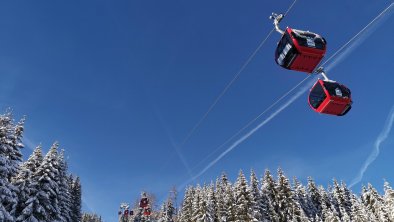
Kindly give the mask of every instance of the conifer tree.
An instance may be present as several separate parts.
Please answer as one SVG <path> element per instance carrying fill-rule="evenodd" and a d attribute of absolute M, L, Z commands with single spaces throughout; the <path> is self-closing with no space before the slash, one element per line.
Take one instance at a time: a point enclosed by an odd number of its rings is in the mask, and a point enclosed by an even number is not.
<path fill-rule="evenodd" d="M 344 182 L 341 182 L 341 186 L 340 187 L 343 198 L 341 204 L 345 210 L 346 212 L 349 216 L 351 219 L 351 213 L 352 203 L 351 198 L 352 200 L 352 196 L 349 190 Z"/>
<path fill-rule="evenodd" d="M 373 216 L 373 214 L 368 214 L 368 213 L 364 205 L 358 199 L 355 195 L 352 195 L 351 201 L 352 203 L 352 209 L 351 213 L 353 220 L 353 221 L 357 222 L 372 221 L 377 221 L 376 218 L 370 216 Z"/>
<path fill-rule="evenodd" d="M 203 213 L 200 205 L 201 201 L 200 200 L 202 197 L 202 191 L 200 185 L 197 185 L 197 186 L 194 191 L 192 207 L 193 207 L 192 221 L 196 221 L 200 218 L 201 218 Z"/>
<path fill-rule="evenodd" d="M 226 212 L 222 212 L 221 222 L 222 221 L 235 221 L 235 205 L 234 192 L 232 188 L 232 186 L 230 182 L 228 182 L 223 184 L 225 190 L 224 191 L 224 209 L 226 209 Z"/>
<path fill-rule="evenodd" d="M 319 186 L 318 187 L 318 191 L 321 197 L 321 203 L 326 205 L 326 207 L 331 208 L 330 194 L 326 191 L 322 185 L 321 185 Z"/>
<path fill-rule="evenodd" d="M 331 188 L 331 202 L 332 208 L 335 208 L 335 210 L 338 214 L 339 218 L 343 219 L 343 214 L 345 209 L 343 208 L 342 203 L 344 200 L 343 195 L 341 191 L 341 189 L 336 179 L 334 179 L 333 182 L 333 188 L 329 187 L 330 190 Z"/>
<path fill-rule="evenodd" d="M 5 122 L 4 123 L 9 126 L 5 128 L 10 131 L 6 134 L 5 139 L 7 139 L 1 142 L 6 142 L 5 146 L 8 146 L 9 150 L 9 152 L 7 156 L 8 168 L 8 179 L 9 181 L 17 175 L 19 171 L 20 164 L 22 160 L 22 158 L 21 149 L 25 146 L 22 144 L 22 140 L 24 129 L 24 124 L 25 120 L 23 117 L 16 125 L 12 117 L 12 113 L 8 113 L 4 116 L 5 118 Z M 0 122 L 4 122 L 1 119 Z"/>
<path fill-rule="evenodd" d="M 389 217 L 390 221 L 394 221 L 394 191 L 391 187 L 387 181 L 385 181 L 384 184 L 384 189 L 385 193 L 384 196 L 384 200 L 385 208 L 387 209 L 388 219 Z"/>
<path fill-rule="evenodd" d="M 269 169 L 265 170 L 264 176 L 262 182 L 262 187 L 261 191 L 263 199 L 265 199 L 266 204 L 267 202 L 268 221 L 279 221 L 279 214 L 278 216 L 279 209 L 279 205 L 277 199 L 278 194 L 277 193 L 276 187 L 276 183 L 271 174 L 269 170 L 267 170 Z"/>
<path fill-rule="evenodd" d="M 175 214 L 175 208 L 173 203 L 171 199 L 170 198 L 167 202 L 166 211 L 167 219 L 166 217 L 167 221 L 168 222 L 173 222 L 173 218 Z"/>
<path fill-rule="evenodd" d="M 160 208 L 159 215 L 158 215 L 159 217 L 158 222 L 165 222 L 166 220 L 166 204 L 168 203 L 164 202 L 163 202 Z"/>
<path fill-rule="evenodd" d="M 27 202 L 27 208 L 24 209 L 25 215 L 27 210 L 32 212 L 32 217 L 40 221 L 50 220 L 51 221 L 56 221 L 60 220 L 59 201 L 58 197 L 59 195 L 59 162 L 57 150 L 58 146 L 58 142 L 55 142 L 50 149 L 43 159 L 42 163 L 35 173 L 33 174 L 32 178 L 35 183 L 32 187 L 32 194 L 31 198 Z"/>
<path fill-rule="evenodd" d="M 17 191 L 16 187 L 12 183 L 12 178 L 17 175 L 22 157 L 20 149 L 23 148 L 23 144 L 21 143 L 21 139 L 23 134 L 23 130 L 24 118 L 19 123 L 15 124 L 11 112 L 9 112 L 3 115 L 0 115 L 0 221 L 15 221 L 15 213 L 17 206 Z"/>
<path fill-rule="evenodd" d="M 223 221 L 224 220 L 222 219 L 227 217 L 227 210 L 225 201 L 227 186 L 229 186 L 228 178 L 227 177 L 225 173 L 222 173 L 221 177 L 216 180 L 216 196 L 217 200 L 216 205 L 216 216 L 215 216 L 219 221 Z"/>
<path fill-rule="evenodd" d="M 304 215 L 312 220 L 317 217 L 319 217 L 319 215 L 317 215 L 317 211 L 313 205 L 309 195 L 308 194 L 305 187 L 298 181 L 296 177 L 293 178 L 294 188 L 294 199 L 296 204 L 300 206 L 301 210 L 302 210 Z"/>
<path fill-rule="evenodd" d="M 334 206 L 335 205 L 331 205 L 331 207 L 326 210 L 328 211 L 324 211 L 324 209 L 325 205 L 323 208 L 323 213 L 325 220 L 323 221 L 328 222 L 340 222 L 341 220 L 339 216 L 339 214 L 337 210 Z M 325 213 L 326 212 L 328 213 Z"/>
<path fill-rule="evenodd" d="M 74 178 L 76 179 L 72 179 L 71 192 L 70 191 L 71 197 L 71 211 L 70 209 L 71 214 L 70 216 L 73 222 L 74 221 L 80 221 L 81 219 L 81 208 L 82 204 L 81 197 L 82 193 L 81 188 L 80 178 L 78 177 Z"/>
<path fill-rule="evenodd" d="M 169 197 L 166 202 L 163 203 L 160 214 L 160 218 L 159 221 L 164 222 L 173 222 L 173 217 L 175 212 L 175 208 L 174 207 L 171 199 Z"/>
<path fill-rule="evenodd" d="M 71 203 L 72 205 L 71 196 L 71 192 L 70 194 L 71 188 L 69 187 L 67 171 L 68 169 L 67 163 L 64 156 L 64 151 L 63 149 L 58 157 L 59 167 L 59 178 L 58 182 L 59 182 L 58 186 L 59 188 L 59 197 L 58 195 L 59 203 L 60 217 L 62 221 L 72 221 L 71 218 Z"/>
<path fill-rule="evenodd" d="M 214 215 L 212 199 L 212 195 L 209 195 L 209 190 L 210 190 L 208 186 L 204 185 L 202 191 L 199 205 L 201 210 L 201 214 L 198 220 L 196 221 L 203 222 L 213 222 L 214 220 Z"/>
<path fill-rule="evenodd" d="M 261 208 L 260 207 L 261 220 L 259 221 L 267 222 L 265 221 L 270 221 L 271 216 L 270 212 L 271 213 L 275 214 L 275 212 L 272 206 L 267 197 L 267 194 L 262 191 L 262 188 L 260 191 L 260 204 L 259 204 Z"/>
<path fill-rule="evenodd" d="M 306 219 L 304 213 L 301 208 L 297 202 L 295 202 L 293 193 L 289 181 L 285 176 L 282 170 L 278 168 L 278 174 L 277 189 L 276 187 L 277 192 L 277 196 L 278 210 L 277 212 L 279 216 L 279 221 L 305 221 Z"/>
<path fill-rule="evenodd" d="M 212 203 L 210 199 L 209 198 L 208 191 L 209 189 L 205 184 L 203 188 L 197 186 L 196 192 L 196 196 L 194 200 L 194 209 L 193 221 L 200 222 L 213 222 L 213 217 L 214 213 L 212 209 Z"/>
<path fill-rule="evenodd" d="M 383 198 L 379 195 L 376 189 L 370 184 L 369 183 L 367 188 L 363 187 L 362 192 L 362 200 L 367 209 L 371 211 L 378 220 L 383 222 L 385 221 L 389 221 L 389 216 L 385 207 Z"/>
<path fill-rule="evenodd" d="M 207 188 L 207 200 L 209 213 L 212 219 L 212 221 L 217 222 L 218 222 L 217 211 L 217 198 L 215 192 L 215 190 L 213 182 L 211 182 L 211 183 Z"/>
<path fill-rule="evenodd" d="M 308 183 L 307 188 L 309 199 L 313 212 L 312 216 L 313 215 L 317 215 L 319 217 L 323 216 L 322 215 L 322 205 L 324 201 L 321 194 L 320 195 L 320 191 L 311 177 L 308 177 Z"/>
<path fill-rule="evenodd" d="M 251 221 L 253 216 L 248 214 L 251 212 L 251 204 L 250 195 L 246 179 L 242 171 L 241 169 L 234 187 L 235 197 L 235 221 L 238 222 L 247 221 Z"/>
<path fill-rule="evenodd" d="M 40 166 L 43 160 L 42 149 L 40 144 L 35 149 L 31 156 L 29 157 L 27 161 L 22 164 L 21 169 L 18 174 L 14 179 L 14 183 L 18 190 L 18 204 L 16 210 L 16 221 L 24 221 L 31 217 L 32 212 L 28 207 L 27 201 L 32 197 L 35 181 L 33 180 L 33 176 L 37 170 Z"/>
<path fill-rule="evenodd" d="M 328 208 L 325 203 L 326 202 L 322 202 L 321 207 L 322 207 L 321 216 L 317 218 L 319 218 L 323 221 L 327 221 L 325 220 L 328 219 L 330 213 Z"/>
<path fill-rule="evenodd" d="M 217 221 L 222 221 L 220 220 L 221 216 L 221 213 L 224 205 L 224 201 L 223 194 L 224 193 L 222 188 L 221 185 L 219 177 L 216 179 L 215 186 L 215 195 L 216 199 L 215 214 L 215 218 L 217 218 Z"/>
<path fill-rule="evenodd" d="M 181 209 L 179 219 L 180 217 L 180 221 L 187 222 L 192 222 L 193 208 L 193 198 L 194 188 L 190 186 L 186 189 L 184 198 Z"/>
<path fill-rule="evenodd" d="M 251 171 L 250 178 L 249 192 L 250 196 L 250 201 L 251 205 L 249 209 L 249 213 L 247 214 L 251 215 L 251 221 L 263 221 L 263 218 L 262 213 L 264 205 L 263 205 L 261 196 L 259 188 L 259 182 L 255 173 L 252 169 Z"/>

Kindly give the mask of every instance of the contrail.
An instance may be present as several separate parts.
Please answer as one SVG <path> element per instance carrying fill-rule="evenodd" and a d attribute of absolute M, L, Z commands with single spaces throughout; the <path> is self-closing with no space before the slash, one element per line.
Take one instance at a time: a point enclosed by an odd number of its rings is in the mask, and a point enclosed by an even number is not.
<path fill-rule="evenodd" d="M 394 120 L 394 107 L 393 105 L 390 113 L 386 121 L 384 129 L 382 131 L 377 138 L 374 144 L 374 147 L 372 151 L 365 162 L 360 170 L 358 175 L 354 178 L 349 186 L 349 188 L 350 188 L 360 182 L 363 177 L 364 173 L 365 173 L 369 166 L 378 156 L 380 152 L 380 147 L 382 142 L 386 140 L 392 128 Z"/>
<path fill-rule="evenodd" d="M 346 43 L 322 64 L 324 65 L 328 62 L 335 57 L 335 58 L 332 62 L 326 66 L 326 71 L 328 71 L 337 65 L 341 61 L 344 59 L 366 39 L 372 32 L 376 30 L 377 26 L 378 25 L 385 21 L 382 16 L 386 15 L 387 11 L 391 12 L 391 7 L 394 6 L 394 3 L 392 3 L 386 8 L 376 17 L 359 32 Z M 227 154 L 240 144 L 247 139 L 252 135 L 259 129 L 266 124 L 295 101 L 297 99 L 311 87 L 316 80 L 315 78 L 311 81 L 292 97 L 282 106 L 257 126 L 250 131 L 235 142 L 228 148 L 212 161 L 202 170 L 191 179 L 184 184 L 182 186 L 193 181 L 203 174 L 214 165 Z M 335 56 L 340 55 L 337 57 Z"/>
<path fill-rule="evenodd" d="M 215 159 L 211 162 L 201 171 L 197 174 L 190 180 L 186 183 L 188 183 L 196 179 L 203 174 L 214 165 L 227 154 L 247 139 L 252 135 L 258 130 L 269 122 L 281 112 L 285 109 L 290 105 L 310 88 L 315 82 L 317 78 L 316 76 L 314 79 L 310 81 L 303 87 L 284 104 L 267 118 L 254 128 L 246 134 L 236 141 L 228 148 Z"/>
<path fill-rule="evenodd" d="M 167 131 L 168 135 L 168 136 L 175 151 L 185 167 L 190 177 L 193 177 L 191 169 L 188 164 L 185 157 L 184 156 L 180 150 L 179 146 L 176 145 L 174 140 L 172 136 L 171 137 Z"/>
<path fill-rule="evenodd" d="M 159 111 L 156 106 L 152 105 L 154 109 L 156 116 L 165 132 L 175 152 L 181 161 L 190 177 L 193 177 L 191 169 L 186 159 L 182 153 L 179 148 L 176 144 L 173 137 L 172 136 L 169 129 L 168 129 L 167 125 L 162 117 L 161 113 Z"/>

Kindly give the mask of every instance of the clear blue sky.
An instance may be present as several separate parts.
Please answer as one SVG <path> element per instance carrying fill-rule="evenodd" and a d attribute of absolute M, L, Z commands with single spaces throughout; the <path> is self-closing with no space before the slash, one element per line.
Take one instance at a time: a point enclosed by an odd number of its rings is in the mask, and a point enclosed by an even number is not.
<path fill-rule="evenodd" d="M 30 149 L 41 142 L 47 151 L 54 140 L 58 140 L 69 158 L 70 171 L 80 176 L 83 184 L 84 210 L 98 212 L 108 221 L 114 221 L 121 201 L 131 202 L 138 197 L 141 190 L 153 192 L 163 200 L 171 186 L 181 184 L 190 178 L 185 165 L 175 153 L 174 145 L 179 145 L 188 133 L 256 47 L 273 27 L 268 17 L 272 11 L 284 12 L 292 1 L 174 1 L 4 1 L 0 2 L 0 109 L 13 108 L 16 119 L 27 114 L 25 159 L 32 153 Z M 334 177 L 349 184 L 357 175 L 362 165 L 370 153 L 394 103 L 393 51 L 394 19 L 390 16 L 365 42 L 328 73 L 331 78 L 345 84 L 353 91 L 354 108 L 344 117 L 320 115 L 309 109 L 306 93 L 195 181 L 203 183 L 214 179 L 225 170 L 233 180 L 239 170 L 254 168 L 260 176 L 266 168 L 274 171 L 281 166 L 289 177 L 295 176 L 304 181 L 310 175 L 320 184 L 327 185 Z M 192 168 L 237 131 L 305 77 L 306 74 L 282 69 L 275 64 L 273 57 L 279 34 L 274 33 L 247 68 L 181 150 L 186 162 Z M 361 0 L 325 1 L 299 0 L 289 15 L 283 20 L 282 25 L 317 32 L 328 40 L 328 57 L 392 2 L 388 0 L 372 1 Z M 394 132 L 382 143 L 380 156 L 368 168 L 361 182 L 352 189 L 359 193 L 361 184 L 370 182 L 381 190 L 384 178 L 394 185 L 393 164 L 394 148 Z M 192 175 L 196 174 L 218 154 L 193 170 Z"/>

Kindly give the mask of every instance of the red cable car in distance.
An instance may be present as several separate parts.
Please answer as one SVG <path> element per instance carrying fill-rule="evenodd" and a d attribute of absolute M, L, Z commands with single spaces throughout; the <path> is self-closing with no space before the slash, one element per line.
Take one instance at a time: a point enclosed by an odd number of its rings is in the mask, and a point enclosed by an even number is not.
<path fill-rule="evenodd" d="M 282 36 L 277 46 L 275 53 L 275 62 L 279 65 L 286 69 L 304 72 L 308 73 L 312 73 L 316 67 L 320 62 L 323 58 L 326 52 L 326 40 L 321 36 L 315 33 L 309 31 L 305 31 L 294 29 L 287 27 L 285 31 L 281 30 L 279 27 L 279 22 L 283 19 L 284 15 L 280 14 L 272 13 L 269 19 L 273 19 L 276 31 L 282 34 Z"/>
<path fill-rule="evenodd" d="M 141 198 L 139 206 L 140 208 L 144 208 L 148 207 L 149 203 L 148 199 L 146 196 Z"/>
<path fill-rule="evenodd" d="M 323 70 L 319 67 L 318 72 L 322 74 L 324 78 L 324 80 L 319 79 L 313 86 L 310 91 L 308 98 L 308 102 L 311 108 L 316 112 L 321 113 L 333 115 L 342 116 L 346 114 L 350 111 L 352 105 L 351 92 L 346 86 L 337 82 L 328 79 Z"/>

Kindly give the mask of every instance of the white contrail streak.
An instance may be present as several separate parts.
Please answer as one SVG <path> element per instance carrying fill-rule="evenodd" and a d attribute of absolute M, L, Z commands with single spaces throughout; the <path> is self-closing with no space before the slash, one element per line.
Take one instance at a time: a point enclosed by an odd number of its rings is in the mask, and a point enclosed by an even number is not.
<path fill-rule="evenodd" d="M 316 78 L 314 78 L 314 79 L 310 81 L 303 87 L 284 104 L 267 118 L 254 128 L 246 134 L 236 141 L 216 158 L 205 167 L 204 169 L 194 176 L 190 182 L 196 179 L 203 174 L 214 165 L 227 154 L 240 144 L 247 139 L 252 135 L 258 130 L 269 122 L 281 112 L 285 109 L 303 94 L 313 85 L 316 80 Z"/>
<path fill-rule="evenodd" d="M 153 105 L 156 116 L 165 132 L 170 142 L 172 147 L 179 158 L 184 166 L 187 172 L 190 177 L 193 177 L 191 169 L 186 159 L 180 150 L 180 149 L 176 144 L 173 138 L 167 125 L 162 117 L 161 113 L 159 111 L 156 107 L 155 105 L 154 107 Z"/>
<path fill-rule="evenodd" d="M 374 161 L 378 156 L 380 152 L 380 147 L 382 142 L 386 140 L 393 126 L 394 118 L 394 106 L 393 106 L 389 115 L 386 121 L 385 126 L 382 131 L 377 138 L 374 144 L 373 150 L 372 151 L 363 165 L 358 174 L 352 181 L 348 188 L 350 188 L 360 182 L 363 177 L 364 174 L 368 168 L 370 164 L 374 162 Z"/>
<path fill-rule="evenodd" d="M 171 144 L 175 151 L 185 167 L 190 177 L 193 177 L 191 169 L 187 161 L 186 160 L 186 159 L 182 153 L 179 148 L 175 143 L 174 139 L 168 134 L 169 138 L 170 138 Z"/>

